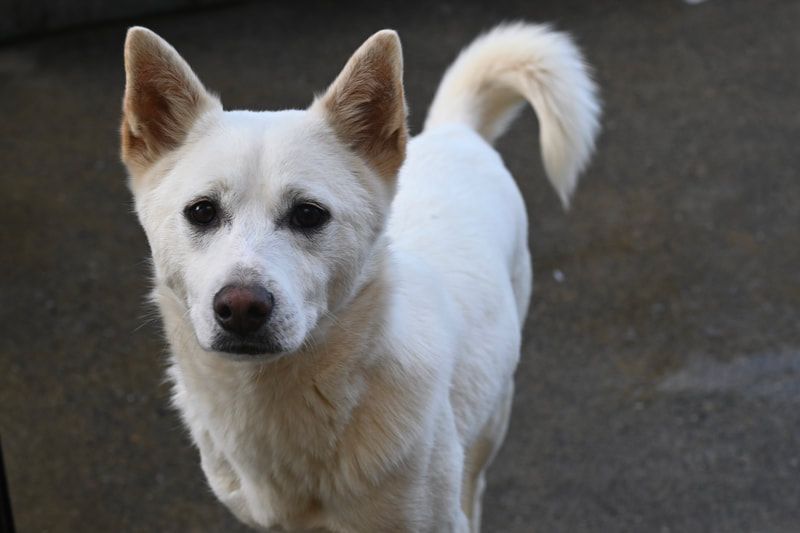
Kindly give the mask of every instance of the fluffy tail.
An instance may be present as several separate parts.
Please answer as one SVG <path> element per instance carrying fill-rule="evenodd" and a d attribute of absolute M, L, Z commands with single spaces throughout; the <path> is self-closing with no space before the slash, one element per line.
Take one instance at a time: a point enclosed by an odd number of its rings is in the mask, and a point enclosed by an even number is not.
<path fill-rule="evenodd" d="M 467 123 L 491 144 L 504 133 L 526 100 L 534 107 L 539 120 L 541 148 L 545 171 L 566 208 L 577 183 L 578 174 L 585 168 L 594 149 L 600 111 L 596 87 L 587 72 L 588 68 L 580 52 L 567 34 L 551 30 L 549 26 L 515 23 L 499 26 L 478 38 L 464 50 L 446 72 L 431 106 L 425 125 L 425 130 L 445 123 Z"/>

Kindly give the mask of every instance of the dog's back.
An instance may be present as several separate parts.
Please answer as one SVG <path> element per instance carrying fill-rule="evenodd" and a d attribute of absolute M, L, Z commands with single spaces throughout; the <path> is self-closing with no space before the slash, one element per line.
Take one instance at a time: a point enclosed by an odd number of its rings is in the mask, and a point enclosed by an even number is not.
<path fill-rule="evenodd" d="M 595 90 L 579 53 L 568 37 L 542 26 L 515 24 L 496 28 L 466 48 L 445 75 L 430 109 L 424 131 L 410 142 L 389 224 L 389 234 L 397 248 L 419 259 L 434 270 L 454 299 L 462 333 L 451 389 L 451 400 L 466 457 L 461 506 L 470 513 L 473 525 L 478 523 L 483 482 L 482 471 L 504 439 L 513 388 L 513 373 L 519 357 L 521 331 L 527 311 L 532 282 L 525 206 L 517 187 L 491 143 L 504 132 L 527 99 L 537 112 L 540 126 L 540 141 L 547 175 L 565 206 L 593 149 L 599 111 Z"/>
<path fill-rule="evenodd" d="M 474 292 L 481 279 L 506 279 L 513 284 L 519 325 L 524 321 L 530 292 L 526 213 L 520 193 L 491 144 L 504 133 L 527 99 L 539 117 L 541 149 L 547 175 L 565 207 L 593 150 L 598 127 L 599 105 L 594 84 L 589 77 L 579 51 L 568 37 L 545 26 L 516 23 L 497 27 L 468 46 L 445 74 L 430 109 L 423 132 L 410 142 L 408 156 L 402 169 L 389 227 L 392 239 L 425 256 L 454 288 L 454 294 L 468 310 L 482 307 Z"/>

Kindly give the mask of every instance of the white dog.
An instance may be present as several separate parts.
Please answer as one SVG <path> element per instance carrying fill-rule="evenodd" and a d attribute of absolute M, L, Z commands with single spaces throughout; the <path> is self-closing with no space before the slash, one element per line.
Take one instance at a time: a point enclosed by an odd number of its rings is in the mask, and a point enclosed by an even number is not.
<path fill-rule="evenodd" d="M 272 112 L 226 111 L 170 45 L 146 28 L 131 28 L 125 44 L 126 85 L 122 126 L 122 157 L 129 172 L 137 213 L 149 239 L 155 272 L 154 298 L 160 307 L 171 350 L 175 401 L 201 454 L 202 467 L 216 496 L 243 522 L 264 529 L 348 532 L 409 531 L 479 531 L 486 468 L 502 443 L 508 422 L 515 371 L 532 284 L 525 206 L 516 185 L 492 146 L 527 99 L 539 117 L 543 158 L 548 176 L 565 205 L 593 150 L 600 105 L 580 53 L 567 36 L 543 26 L 515 24 L 498 27 L 470 45 L 444 75 L 422 133 L 408 142 L 400 41 L 394 31 L 378 31 L 356 51 L 332 85 L 305 110 Z"/>

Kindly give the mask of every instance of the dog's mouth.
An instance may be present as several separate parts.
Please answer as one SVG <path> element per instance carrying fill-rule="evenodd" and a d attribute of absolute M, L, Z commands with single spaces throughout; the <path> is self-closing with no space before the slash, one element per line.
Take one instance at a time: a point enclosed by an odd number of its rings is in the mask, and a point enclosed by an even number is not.
<path fill-rule="evenodd" d="M 249 359 L 274 358 L 283 354 L 287 350 L 278 342 L 265 336 L 251 337 L 242 337 L 222 333 L 216 336 L 211 346 L 212 351 L 220 353 L 233 359 Z"/>

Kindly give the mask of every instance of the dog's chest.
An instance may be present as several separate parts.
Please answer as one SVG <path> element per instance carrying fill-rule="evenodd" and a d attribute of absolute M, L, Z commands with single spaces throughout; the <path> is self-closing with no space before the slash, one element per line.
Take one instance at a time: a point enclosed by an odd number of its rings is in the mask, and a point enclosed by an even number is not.
<path fill-rule="evenodd" d="M 288 386 L 288 382 L 279 383 L 229 379 L 230 376 L 199 377 L 177 366 L 171 372 L 175 386 L 175 403 L 181 412 L 200 451 L 203 469 L 215 494 L 239 517 L 262 526 L 280 525 L 289 530 L 324 526 L 326 512 L 324 502 L 337 498 L 346 486 L 339 457 L 344 453 L 340 438 L 348 419 L 333 405 L 341 403 L 328 398 L 313 384 Z"/>

